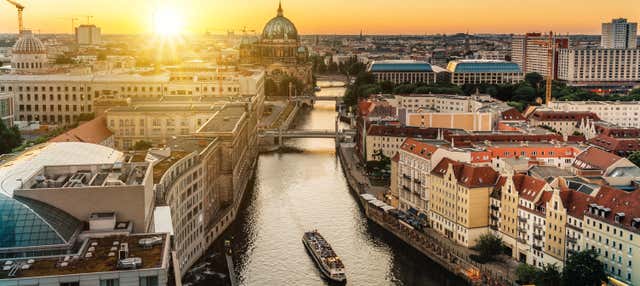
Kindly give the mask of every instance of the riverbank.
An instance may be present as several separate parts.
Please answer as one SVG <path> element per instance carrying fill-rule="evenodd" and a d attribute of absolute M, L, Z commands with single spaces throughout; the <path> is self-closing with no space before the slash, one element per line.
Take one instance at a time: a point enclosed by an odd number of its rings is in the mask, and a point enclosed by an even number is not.
<path fill-rule="evenodd" d="M 383 228 L 404 242 L 454 274 L 462 278 L 472 285 L 515 285 L 515 265 L 511 261 L 482 264 L 477 263 L 470 258 L 474 251 L 458 245 L 431 229 L 419 231 L 401 222 L 381 209 L 370 204 L 360 195 L 369 194 L 381 200 L 385 191 L 371 184 L 368 179 L 362 172 L 354 147 L 346 144 L 341 144 L 337 149 L 337 153 L 350 190 L 355 196 L 357 201 L 362 208 L 367 218 Z"/>

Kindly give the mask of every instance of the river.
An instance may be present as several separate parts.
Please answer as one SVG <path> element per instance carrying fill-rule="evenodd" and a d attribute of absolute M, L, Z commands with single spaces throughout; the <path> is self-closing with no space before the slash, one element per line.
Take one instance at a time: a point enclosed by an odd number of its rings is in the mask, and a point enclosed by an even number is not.
<path fill-rule="evenodd" d="M 346 266 L 348 285 L 464 285 L 464 282 L 403 243 L 364 217 L 360 208 L 350 193 L 335 152 L 334 140 L 330 139 L 290 139 L 285 144 L 298 152 L 260 154 L 253 186 L 247 193 L 246 201 L 236 221 L 224 234 L 224 238 L 233 237 L 235 271 L 240 285 L 328 285 L 301 244 L 301 237 L 304 231 L 318 229 L 331 244 Z M 334 129 L 336 113 L 332 102 L 318 102 L 313 110 L 303 111 L 295 123 L 297 129 Z M 220 272 L 225 272 L 220 241 L 209 250 L 209 254 L 200 264 L 205 263 Z M 194 282 L 192 278 L 184 280 L 196 285 L 229 285 L 228 280 L 213 276 L 200 275 L 200 281 Z M 345 88 L 326 88 L 321 91 L 322 95 L 341 95 Z"/>

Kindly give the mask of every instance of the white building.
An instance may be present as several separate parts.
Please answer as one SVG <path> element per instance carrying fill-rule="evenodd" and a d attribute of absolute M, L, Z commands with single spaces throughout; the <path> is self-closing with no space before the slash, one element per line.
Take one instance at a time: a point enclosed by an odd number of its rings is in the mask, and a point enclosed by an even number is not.
<path fill-rule="evenodd" d="M 620 18 L 618 19 L 614 19 L 609 23 L 603 23 L 602 28 L 601 47 L 609 49 L 635 49 L 637 46 L 637 23 L 632 23 L 626 21 L 628 19 Z"/>
<path fill-rule="evenodd" d="M 15 73 L 40 73 L 48 67 L 48 60 L 46 48 L 40 40 L 34 36 L 31 30 L 22 30 L 20 35 L 12 50 L 11 63 L 12 71 Z"/>
<path fill-rule="evenodd" d="M 577 49 L 572 48 L 558 50 L 558 79 L 566 81 L 571 85 L 595 85 L 599 86 L 606 85 L 613 85 L 640 82 L 640 49 L 591 49 L 583 48 Z"/>
<path fill-rule="evenodd" d="M 451 74 L 451 83 L 456 85 L 473 84 L 514 84 L 523 80 L 523 75 L 519 66 L 515 63 L 509 62 L 502 60 L 455 60 L 448 63 L 447 69 Z"/>
<path fill-rule="evenodd" d="M 640 102 L 635 101 L 625 102 L 599 101 L 553 101 L 551 107 L 554 111 L 563 111 L 567 112 L 572 111 L 591 112 L 596 114 L 601 120 L 617 125 L 625 127 L 633 127 L 640 128 Z"/>
<path fill-rule="evenodd" d="M 512 38 L 512 61 L 518 64 L 524 74 L 535 72 L 545 76 L 548 72 L 549 68 L 554 68 L 548 66 L 548 48 L 543 44 L 549 42 L 549 36 L 538 33 L 529 33 L 524 35 L 517 35 Z M 564 38 L 554 37 L 555 43 L 559 44 L 560 48 L 568 48 L 568 39 Z"/>
<path fill-rule="evenodd" d="M 98 45 L 102 43 L 101 36 L 101 29 L 94 25 L 81 25 L 75 28 L 75 35 L 77 44 L 82 45 Z"/>

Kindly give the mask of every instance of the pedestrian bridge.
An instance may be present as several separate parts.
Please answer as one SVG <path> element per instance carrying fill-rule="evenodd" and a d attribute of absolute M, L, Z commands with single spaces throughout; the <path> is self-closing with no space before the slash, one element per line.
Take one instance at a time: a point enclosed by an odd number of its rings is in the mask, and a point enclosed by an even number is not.
<path fill-rule="evenodd" d="M 291 138 L 342 138 L 348 136 L 355 136 L 357 130 L 353 129 L 345 129 L 336 131 L 334 130 L 319 130 L 315 129 L 299 130 L 287 130 L 270 129 L 259 131 L 259 137 L 272 137 L 284 139 Z"/>

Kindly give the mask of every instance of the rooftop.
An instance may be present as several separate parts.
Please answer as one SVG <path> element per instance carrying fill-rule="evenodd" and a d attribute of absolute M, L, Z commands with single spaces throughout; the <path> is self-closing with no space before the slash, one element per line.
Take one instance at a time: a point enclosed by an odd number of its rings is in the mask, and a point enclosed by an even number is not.
<path fill-rule="evenodd" d="M 48 189 L 71 188 L 96 187 L 103 187 L 126 186 L 142 185 L 145 178 L 148 167 L 148 163 L 125 163 L 117 162 L 113 164 L 77 165 L 45 166 L 32 176 L 23 181 L 23 189 Z"/>
<path fill-rule="evenodd" d="M 108 138 L 114 135 L 109 129 L 108 130 L 107 125 L 106 116 L 103 115 L 82 124 L 77 127 L 49 140 L 49 142 L 83 142 L 87 143 L 100 144 Z"/>
<path fill-rule="evenodd" d="M 448 70 L 453 73 L 520 73 L 521 71 L 520 67 L 515 63 L 506 61 L 492 60 L 458 60 L 449 62 L 447 69 Z"/>
<path fill-rule="evenodd" d="M 432 66 L 429 63 L 421 61 L 405 60 L 386 60 L 382 61 L 373 61 L 370 65 L 368 71 L 371 72 L 433 72 Z"/>
<path fill-rule="evenodd" d="M 203 132 L 233 132 L 243 119 L 245 115 L 245 106 L 234 106 L 226 106 L 209 119 L 198 131 L 198 133 Z"/>
<path fill-rule="evenodd" d="M 29 265 L 27 269 L 22 269 L 17 272 L 15 277 L 8 277 L 8 271 L 0 271 L 0 279 L 5 278 L 23 278 L 47 276 L 53 276 L 100 272 L 108 272 L 129 270 L 118 266 L 118 252 L 122 245 L 126 244 L 128 249 L 128 258 L 140 258 L 142 263 L 135 268 L 142 269 L 167 268 L 168 250 L 169 245 L 166 234 L 141 234 L 139 235 L 126 235 L 110 236 L 102 238 L 90 238 L 83 249 L 78 254 L 53 258 L 37 259 L 33 261 L 23 260 L 14 260 L 13 263 L 20 265 Z M 153 239 L 155 243 L 151 245 L 144 246 L 140 244 L 140 239 Z"/>
<path fill-rule="evenodd" d="M 190 154 L 192 152 L 180 151 L 171 151 L 170 156 L 162 160 L 153 166 L 153 183 L 155 184 L 159 183 L 162 178 L 168 169 L 172 166 L 178 161 Z"/>

